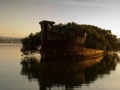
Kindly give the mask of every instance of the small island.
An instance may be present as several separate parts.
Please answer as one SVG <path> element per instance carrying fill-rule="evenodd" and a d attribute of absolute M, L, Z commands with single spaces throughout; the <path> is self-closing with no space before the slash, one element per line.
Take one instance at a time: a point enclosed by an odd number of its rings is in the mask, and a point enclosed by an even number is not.
<path fill-rule="evenodd" d="M 52 25 L 55 23 L 52 21 L 42 21 L 41 23 L 40 21 L 41 28 L 41 32 L 37 32 L 36 34 L 32 34 L 32 33 L 27 37 L 26 37 L 21 40 L 23 45 L 22 49 L 21 47 L 21 52 L 26 55 L 34 53 L 39 53 L 44 54 L 42 57 L 46 54 L 45 58 L 46 57 L 50 58 L 52 55 L 54 58 L 54 55 L 59 58 L 59 56 L 67 56 L 65 57 L 71 56 L 78 57 L 89 57 L 98 55 L 98 56 L 104 53 L 114 51 L 114 52 L 120 49 L 120 45 L 118 42 L 117 36 L 113 34 L 112 34 L 111 30 L 106 30 L 93 25 L 89 25 L 81 24 L 81 25 L 74 22 L 70 22 L 66 24 L 63 24 L 61 23 L 57 25 Z M 62 52 L 60 48 L 61 46 L 65 51 Z M 58 39 L 60 35 L 60 39 L 58 41 Z M 81 46 L 81 48 L 78 48 L 78 46 Z M 44 47 L 44 50 L 42 50 L 42 47 Z M 45 30 L 47 31 L 43 31 L 43 29 Z M 77 37 L 79 37 L 79 41 L 78 39 Z M 41 40 L 46 39 L 43 41 Z M 80 38 L 84 37 L 83 38 L 83 39 Z M 84 41 L 83 42 L 83 43 L 80 42 Z M 46 44 L 43 43 L 47 42 L 46 43 Z M 46 45 L 47 47 L 47 48 L 45 47 Z M 86 32 L 86 36 L 85 34 Z M 51 54 L 51 56 L 49 55 Z M 57 54 L 58 56 L 56 56 Z M 50 56 L 47 56 L 48 55 Z"/>

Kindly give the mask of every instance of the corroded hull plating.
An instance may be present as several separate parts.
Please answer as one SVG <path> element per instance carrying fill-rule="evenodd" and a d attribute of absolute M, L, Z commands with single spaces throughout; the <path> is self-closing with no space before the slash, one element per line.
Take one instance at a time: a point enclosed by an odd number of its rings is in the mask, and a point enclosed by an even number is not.
<path fill-rule="evenodd" d="M 79 31 L 81 30 L 74 30 L 64 33 L 60 33 L 52 31 L 53 25 L 54 23 L 55 25 L 55 22 L 49 21 L 42 21 L 38 23 L 41 25 L 41 59 L 48 59 L 53 58 L 51 59 L 56 58 L 54 59 L 59 58 L 77 58 L 75 57 L 79 58 L 84 55 L 81 54 L 81 52 L 83 52 L 84 42 L 85 44 L 86 36 L 87 34 L 84 32 Z"/>

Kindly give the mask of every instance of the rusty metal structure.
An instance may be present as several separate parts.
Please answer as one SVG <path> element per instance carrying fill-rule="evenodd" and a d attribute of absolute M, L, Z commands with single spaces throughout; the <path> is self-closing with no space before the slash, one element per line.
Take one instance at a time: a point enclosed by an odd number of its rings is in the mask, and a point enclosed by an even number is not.
<path fill-rule="evenodd" d="M 41 59 L 48 59 L 53 58 L 51 59 L 56 58 L 54 59 L 59 58 L 76 58 L 74 57 L 80 58 L 82 56 L 81 53 L 83 50 L 81 49 L 83 49 L 87 34 L 88 33 L 83 32 L 79 30 L 73 30 L 68 32 L 62 33 L 60 33 L 53 31 L 53 24 L 54 24 L 56 23 L 52 21 L 48 21 L 44 20 L 38 23 L 41 25 Z"/>

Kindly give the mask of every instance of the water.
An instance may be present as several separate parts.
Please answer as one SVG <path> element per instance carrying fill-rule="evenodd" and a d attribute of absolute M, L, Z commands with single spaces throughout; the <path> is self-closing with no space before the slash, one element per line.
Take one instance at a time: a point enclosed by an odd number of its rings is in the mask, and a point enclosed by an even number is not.
<path fill-rule="evenodd" d="M 0 45 L 0 90 L 39 90 L 38 82 L 36 80 L 30 81 L 29 81 L 27 77 L 20 74 L 21 70 L 22 66 L 21 68 L 20 62 L 22 57 L 21 58 L 21 53 L 20 51 L 21 45 L 9 45 L 5 44 L 7 45 Z"/>
<path fill-rule="evenodd" d="M 19 45 L 0 45 L 0 90 L 50 90 L 48 89 L 55 90 L 119 90 L 120 88 L 120 65 L 118 57 L 116 54 L 111 56 L 112 55 L 109 55 L 103 58 L 103 57 L 96 58 L 92 59 L 88 59 L 80 61 L 65 61 L 67 62 L 52 60 L 54 61 L 39 61 L 40 57 L 22 57 L 21 55 L 20 48 L 23 46 Z M 117 54 L 120 55 L 120 53 Z"/>

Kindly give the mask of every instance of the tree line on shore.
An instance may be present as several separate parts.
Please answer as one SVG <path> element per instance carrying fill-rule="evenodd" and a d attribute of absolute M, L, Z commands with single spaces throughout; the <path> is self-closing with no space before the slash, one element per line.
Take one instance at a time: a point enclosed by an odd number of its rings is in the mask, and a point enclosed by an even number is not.
<path fill-rule="evenodd" d="M 5 43 L 21 43 L 21 39 L 23 38 L 14 38 L 4 37 L 0 37 L 0 44 Z"/>
<path fill-rule="evenodd" d="M 120 43 L 118 43 L 118 40 L 116 35 L 112 34 L 111 30 L 106 30 L 93 25 L 89 25 L 83 24 L 81 25 L 74 22 L 70 22 L 66 24 L 63 24 L 61 23 L 53 26 L 53 31 L 61 33 L 63 33 L 69 30 L 81 30 L 82 32 L 86 32 L 87 34 L 86 41 L 84 47 L 89 48 L 100 50 L 109 51 L 113 50 L 114 51 L 120 50 Z M 32 33 L 30 34 L 26 37 L 21 40 L 22 44 L 21 52 L 24 54 L 31 54 L 37 52 L 35 53 L 40 53 L 41 41 L 41 32 L 37 32 L 34 34 Z"/>

